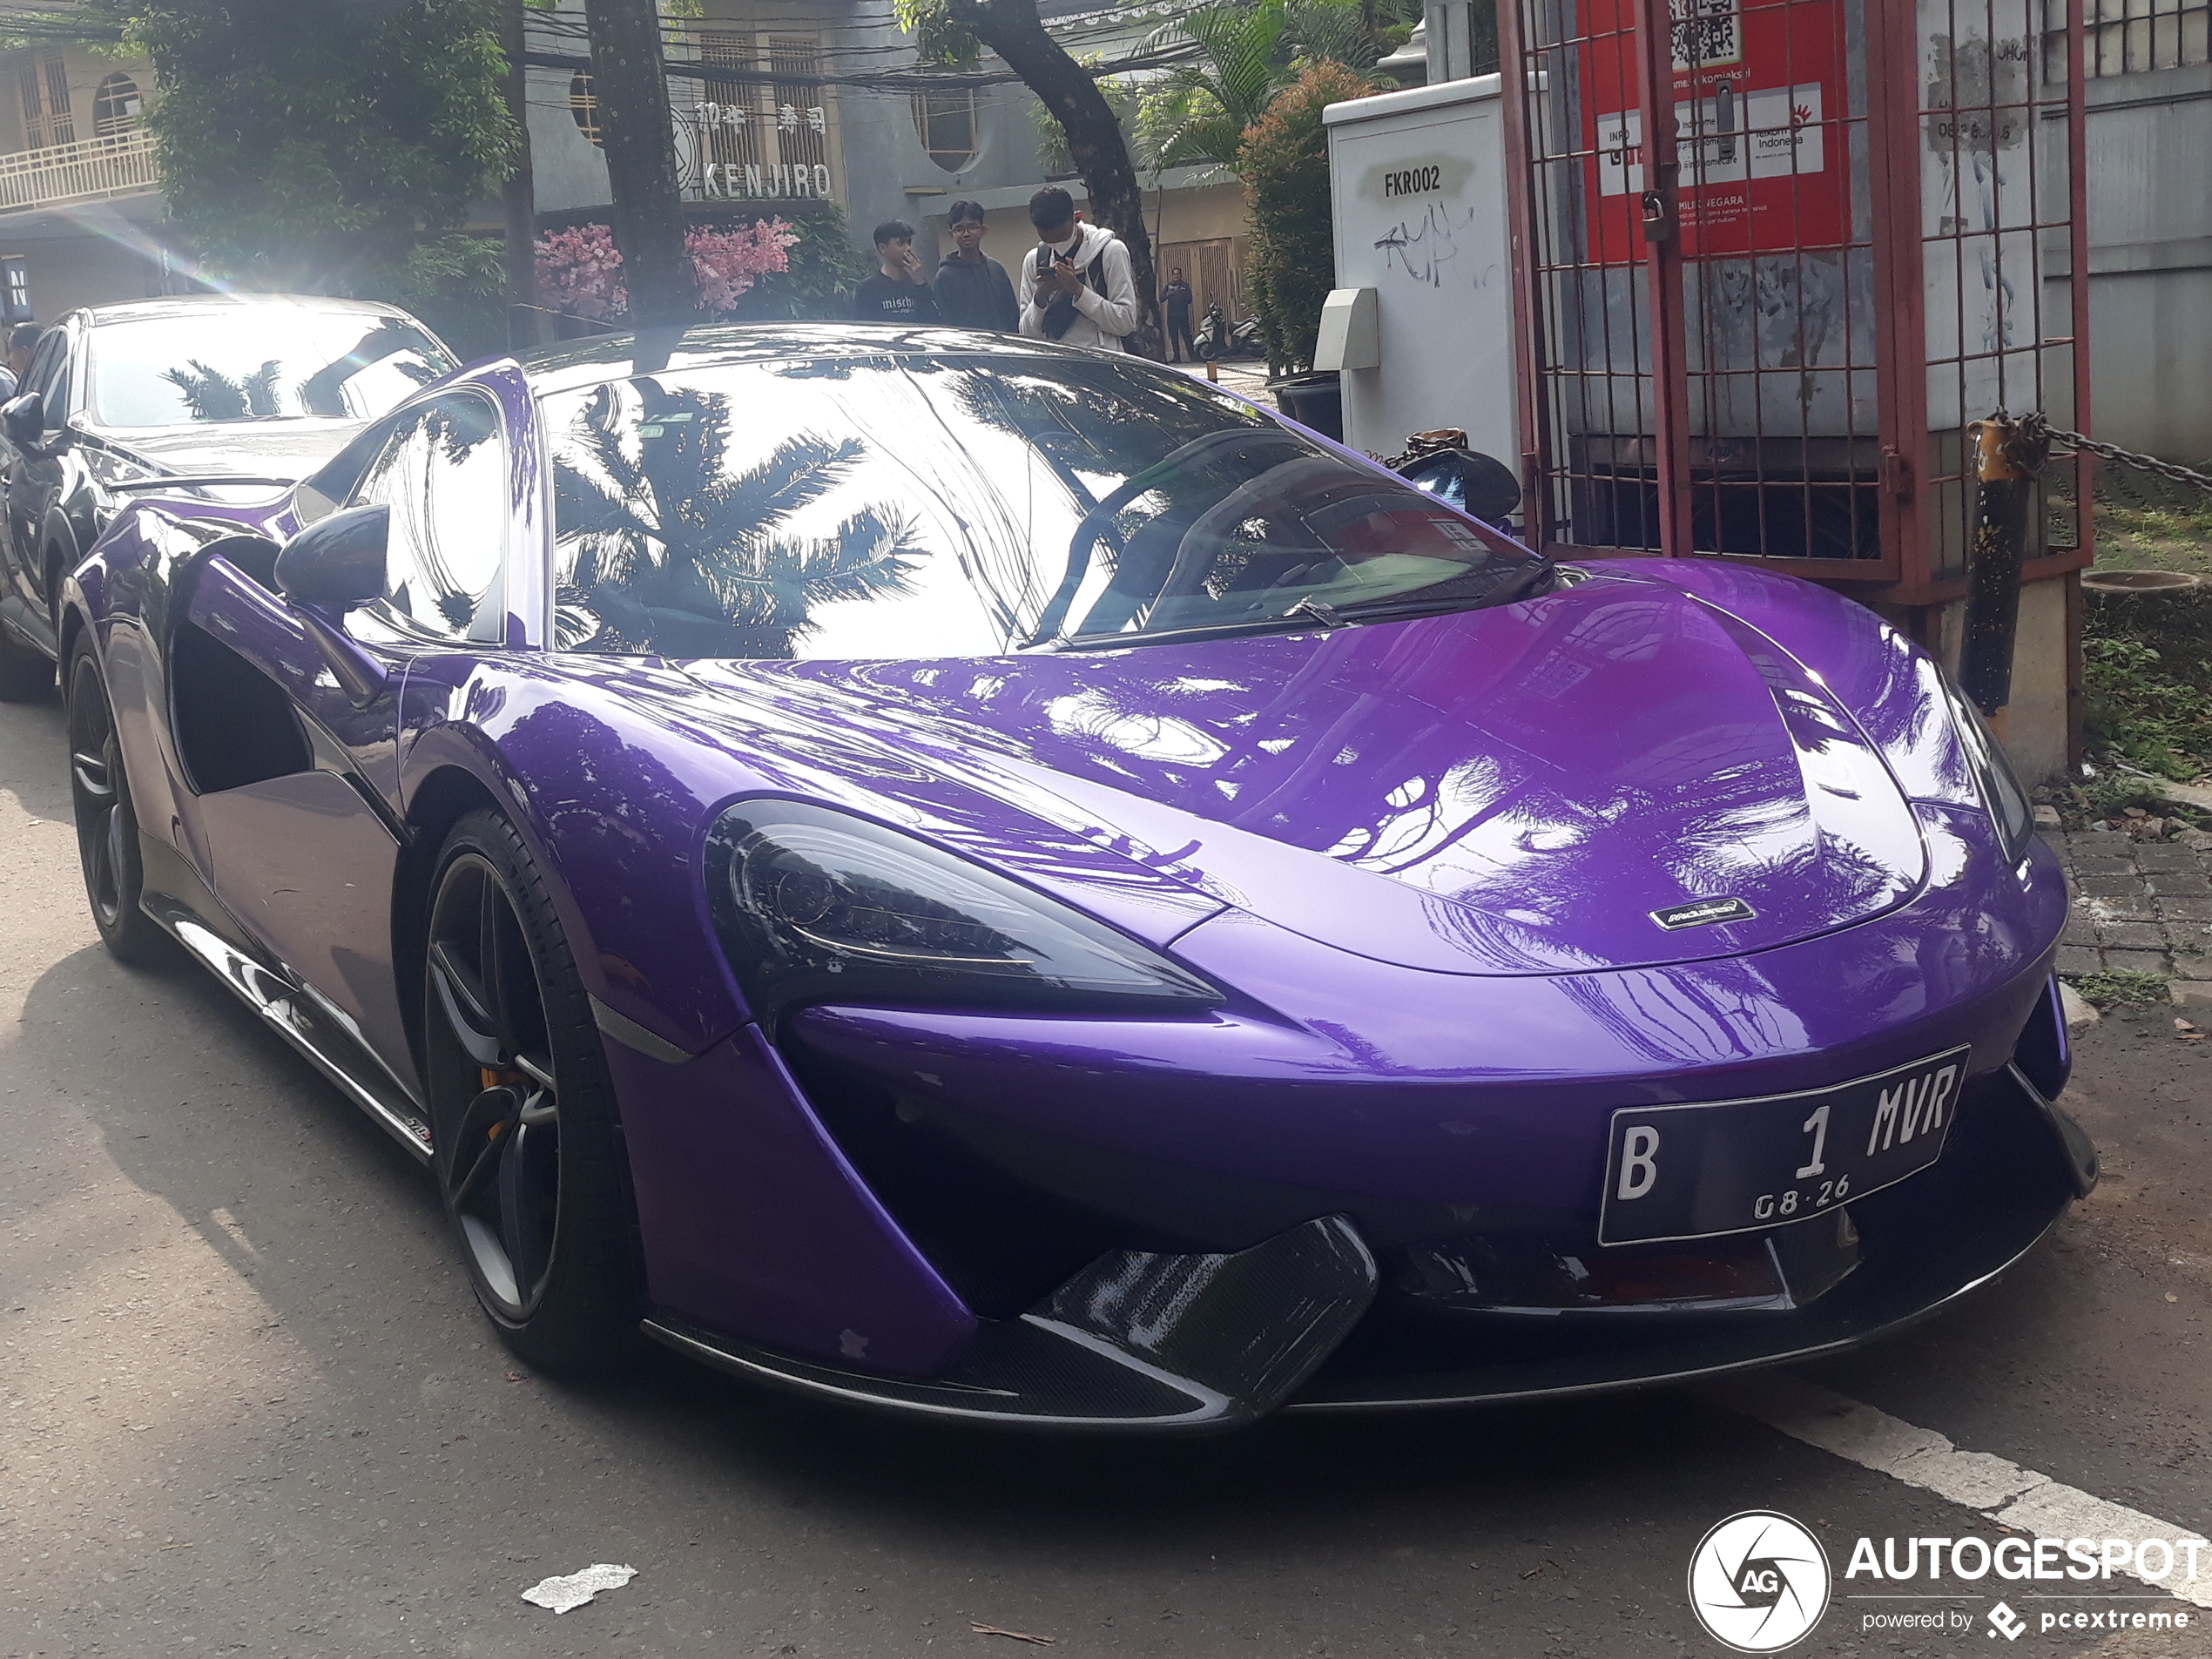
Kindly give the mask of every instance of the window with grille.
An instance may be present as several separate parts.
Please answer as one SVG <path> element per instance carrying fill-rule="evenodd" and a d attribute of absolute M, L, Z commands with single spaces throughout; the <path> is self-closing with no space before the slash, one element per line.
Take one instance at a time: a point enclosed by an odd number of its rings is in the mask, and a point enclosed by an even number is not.
<path fill-rule="evenodd" d="M 925 150 L 941 170 L 957 173 L 973 163 L 978 152 L 976 101 L 972 90 L 950 92 L 919 93 L 913 98 L 914 122 Z"/>
<path fill-rule="evenodd" d="M 35 150 L 75 143 L 76 133 L 65 63 L 60 51 L 51 50 L 24 57 L 18 63 L 17 78 L 25 147 Z"/>
<path fill-rule="evenodd" d="M 127 75 L 114 72 L 103 79 L 96 89 L 93 112 L 94 135 L 103 139 L 122 138 L 139 128 L 143 113 L 143 100 L 136 82 Z"/>
<path fill-rule="evenodd" d="M 604 145 L 598 104 L 592 75 L 587 71 L 579 71 L 571 78 L 569 102 L 571 117 L 583 137 L 595 146 Z"/>
<path fill-rule="evenodd" d="M 2212 61 L 2212 0 L 2083 0 L 2085 30 L 2084 58 L 2087 77 L 2095 78 L 2199 64 Z M 2064 84 L 2067 57 L 2065 30 L 2067 0 L 2044 0 L 2045 78 L 2049 84 Z"/>
<path fill-rule="evenodd" d="M 694 103 L 678 115 L 692 131 L 697 160 L 685 182 L 693 194 L 708 199 L 828 199 L 834 193 L 829 150 L 829 120 L 821 87 L 812 79 L 820 74 L 820 48 L 814 38 L 779 35 L 763 37 L 746 31 L 703 30 L 694 36 L 699 63 L 709 73 L 692 83 Z M 730 71 L 725 78 L 711 72 L 718 68 Z"/>

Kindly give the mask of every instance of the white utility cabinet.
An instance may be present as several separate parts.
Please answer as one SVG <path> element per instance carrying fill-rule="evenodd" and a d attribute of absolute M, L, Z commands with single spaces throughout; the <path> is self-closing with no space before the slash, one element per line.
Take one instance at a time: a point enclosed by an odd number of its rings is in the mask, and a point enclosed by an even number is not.
<path fill-rule="evenodd" d="M 1520 472 L 1510 246 L 1505 202 L 1501 77 L 1492 74 L 1332 105 L 1325 111 L 1330 152 L 1336 286 L 1332 320 L 1337 337 L 1357 341 L 1368 302 L 1347 293 L 1372 290 L 1373 349 L 1352 351 L 1346 363 L 1372 359 L 1375 367 L 1345 367 L 1341 374 L 1345 440 L 1350 446 L 1385 455 L 1399 452 L 1409 433 L 1447 427 L 1465 428 L 1471 445 Z"/>

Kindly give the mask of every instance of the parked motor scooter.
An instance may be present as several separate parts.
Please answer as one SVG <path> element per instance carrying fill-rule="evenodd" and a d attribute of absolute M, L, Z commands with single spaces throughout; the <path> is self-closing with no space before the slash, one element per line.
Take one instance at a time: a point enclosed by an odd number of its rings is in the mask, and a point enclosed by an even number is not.
<path fill-rule="evenodd" d="M 1231 323 L 1228 320 L 1218 301 L 1209 304 L 1192 342 L 1194 354 L 1202 361 L 1222 357 L 1263 356 L 1265 349 L 1256 318 Z"/>

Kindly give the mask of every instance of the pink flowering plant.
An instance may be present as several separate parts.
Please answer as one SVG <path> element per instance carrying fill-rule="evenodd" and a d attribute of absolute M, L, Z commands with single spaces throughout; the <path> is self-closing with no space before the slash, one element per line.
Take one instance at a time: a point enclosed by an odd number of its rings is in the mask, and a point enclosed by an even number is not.
<path fill-rule="evenodd" d="M 556 309 L 590 320 L 606 321 L 627 316 L 627 288 L 622 274 L 622 257 L 606 225 L 591 224 L 546 234 L 536 240 L 536 266 L 541 300 Z M 760 276 L 788 270 L 787 250 L 800 239 L 793 226 L 779 219 L 769 219 L 737 230 L 694 229 L 686 234 L 686 248 L 693 262 L 700 309 L 711 317 L 729 314 Z"/>

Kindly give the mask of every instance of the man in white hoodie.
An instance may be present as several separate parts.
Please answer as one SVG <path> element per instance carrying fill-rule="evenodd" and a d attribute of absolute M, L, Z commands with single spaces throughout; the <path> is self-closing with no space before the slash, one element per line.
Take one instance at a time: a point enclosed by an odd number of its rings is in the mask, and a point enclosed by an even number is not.
<path fill-rule="evenodd" d="M 1069 192 L 1048 185 L 1033 194 L 1028 212 L 1042 245 L 1024 259 L 1018 288 L 1021 334 L 1072 345 L 1124 350 L 1124 338 L 1136 332 L 1142 318 L 1128 249 L 1113 233 L 1077 220 Z"/>

